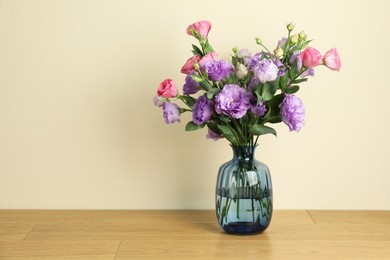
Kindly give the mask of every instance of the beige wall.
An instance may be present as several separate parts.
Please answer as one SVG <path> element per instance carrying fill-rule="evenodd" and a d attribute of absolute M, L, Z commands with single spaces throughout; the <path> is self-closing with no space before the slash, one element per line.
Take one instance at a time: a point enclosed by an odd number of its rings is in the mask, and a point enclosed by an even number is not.
<path fill-rule="evenodd" d="M 314 41 L 312 45 L 323 52 L 337 46 L 343 62 L 342 71 L 338 74 L 321 67 L 299 93 L 306 107 L 306 125 L 300 133 L 289 133 L 285 125 L 278 125 L 278 139 L 271 136 L 263 137 L 256 156 L 270 167 L 273 180 L 275 209 L 390 209 L 390 164 L 389 83 L 390 1 L 308 1 L 245 1 L 154 1 L 148 0 L 110 1 L 0 1 L 0 209 L 44 209 L 142 209 L 213 208 L 216 173 L 219 165 L 232 156 L 226 141 L 213 142 L 205 139 L 205 131 L 186 133 L 183 129 L 189 117 L 184 117 L 181 124 L 165 126 L 160 110 L 151 105 L 157 86 L 165 78 L 172 77 L 180 87 L 185 80 L 179 70 L 190 54 L 190 44 L 196 41 L 184 33 L 188 24 L 201 19 L 209 19 L 213 25 L 209 40 L 222 57 L 228 57 L 233 46 L 247 47 L 256 53 L 255 36 L 261 37 L 272 49 L 285 30 L 286 22 L 294 21 L 297 28 L 305 30 Z"/>

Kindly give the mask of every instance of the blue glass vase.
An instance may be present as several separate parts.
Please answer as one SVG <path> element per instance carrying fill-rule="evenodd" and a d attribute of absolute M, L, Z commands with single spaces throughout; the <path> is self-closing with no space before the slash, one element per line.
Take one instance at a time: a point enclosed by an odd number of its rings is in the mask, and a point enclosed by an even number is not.
<path fill-rule="evenodd" d="M 216 213 L 218 222 L 222 229 L 229 233 L 242 235 L 259 233 L 265 230 L 269 225 L 271 220 L 273 208 L 272 197 L 272 186 L 270 173 L 268 167 L 263 163 L 255 159 L 254 156 L 256 146 L 235 146 L 231 145 L 233 152 L 233 159 L 225 163 L 220 167 L 217 179 L 216 192 Z"/>

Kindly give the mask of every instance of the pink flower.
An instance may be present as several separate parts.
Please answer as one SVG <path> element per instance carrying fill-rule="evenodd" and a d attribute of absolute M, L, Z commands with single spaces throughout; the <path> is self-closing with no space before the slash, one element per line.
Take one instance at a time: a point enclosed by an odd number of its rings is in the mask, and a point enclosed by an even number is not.
<path fill-rule="evenodd" d="M 211 23 L 208 21 L 200 21 L 188 26 L 187 31 L 186 29 L 187 34 L 192 35 L 194 34 L 191 31 L 191 29 L 195 31 L 201 35 L 204 39 L 207 38 L 209 32 L 211 28 Z M 194 36 L 196 37 L 195 34 Z"/>
<path fill-rule="evenodd" d="M 310 68 L 315 67 L 321 64 L 323 58 L 319 51 L 314 48 L 310 47 L 307 47 L 301 54 L 301 59 L 303 64 L 306 68 Z"/>
<path fill-rule="evenodd" d="M 199 64 L 206 61 L 214 60 L 218 60 L 217 54 L 215 52 L 211 52 L 202 57 L 200 61 L 199 60 Z"/>
<path fill-rule="evenodd" d="M 326 66 L 332 70 L 340 71 L 341 65 L 341 61 L 339 57 L 339 55 L 336 49 L 334 48 L 333 48 L 324 54 L 324 62 L 325 66 Z"/>
<path fill-rule="evenodd" d="M 175 97 L 178 93 L 178 91 L 175 85 L 174 84 L 173 80 L 169 79 L 167 79 L 160 83 L 157 93 L 159 95 L 157 96 L 169 98 Z"/>
<path fill-rule="evenodd" d="M 214 52 L 212 52 L 207 54 L 201 58 L 200 56 L 196 55 L 195 55 L 188 59 L 181 69 L 181 72 L 185 74 L 188 74 L 194 70 L 194 63 L 196 62 L 200 64 L 201 63 L 205 61 L 213 60 L 217 60 L 218 59 L 216 53 Z"/>
<path fill-rule="evenodd" d="M 195 61 L 198 62 L 201 60 L 201 57 L 197 55 L 194 55 L 186 61 L 186 62 L 181 69 L 181 72 L 185 74 L 189 74 L 190 72 L 194 70 L 194 65 Z"/>

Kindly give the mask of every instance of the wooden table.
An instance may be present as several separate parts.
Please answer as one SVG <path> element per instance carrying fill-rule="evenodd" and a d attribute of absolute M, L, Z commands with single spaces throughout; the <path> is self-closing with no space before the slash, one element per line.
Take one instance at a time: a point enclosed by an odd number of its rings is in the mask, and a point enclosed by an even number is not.
<path fill-rule="evenodd" d="M 208 210 L 154 211 L 56 211 L 0 210 L 0 259 L 201 259 L 390 259 L 390 211 L 319 211 L 315 210 L 285 211 L 275 211 L 270 227 L 262 234 L 250 236 L 239 236 L 229 235 L 220 230 L 213 211 Z"/>

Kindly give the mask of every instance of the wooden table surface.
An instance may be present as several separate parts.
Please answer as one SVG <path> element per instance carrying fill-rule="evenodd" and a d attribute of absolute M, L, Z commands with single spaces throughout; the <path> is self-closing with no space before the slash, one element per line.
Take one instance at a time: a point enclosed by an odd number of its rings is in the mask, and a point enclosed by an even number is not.
<path fill-rule="evenodd" d="M 319 211 L 315 210 L 287 211 L 276 210 L 269 228 L 261 234 L 249 236 L 235 236 L 224 233 L 217 224 L 214 211 L 208 210 L 154 211 L 68 211 L 0 210 L 0 259 L 241 259 L 390 259 L 390 211 Z"/>

